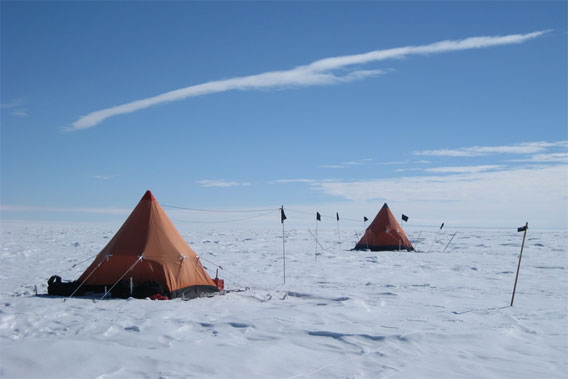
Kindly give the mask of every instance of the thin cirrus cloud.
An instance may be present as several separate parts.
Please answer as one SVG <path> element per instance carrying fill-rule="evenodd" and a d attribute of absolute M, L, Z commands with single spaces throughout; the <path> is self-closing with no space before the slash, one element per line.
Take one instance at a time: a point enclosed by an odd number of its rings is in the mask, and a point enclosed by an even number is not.
<path fill-rule="evenodd" d="M 20 117 L 28 117 L 29 115 L 29 113 L 24 109 L 19 109 L 11 112 L 12 117 L 13 116 Z"/>
<path fill-rule="evenodd" d="M 118 176 L 116 175 L 96 175 L 92 177 L 98 180 L 110 180 Z"/>
<path fill-rule="evenodd" d="M 326 165 L 318 166 L 321 168 L 329 168 L 333 169 L 344 168 L 348 167 L 361 166 L 373 160 L 372 158 L 365 158 L 360 160 L 352 161 L 347 161 L 340 164 L 334 165 Z"/>
<path fill-rule="evenodd" d="M 521 162 L 544 163 L 568 163 L 568 153 L 560 152 L 561 153 L 536 154 L 528 158 L 511 160 L 513 162 Z"/>
<path fill-rule="evenodd" d="M 456 149 L 423 150 L 414 152 L 414 155 L 423 156 L 456 157 L 471 157 L 495 154 L 534 154 L 543 152 L 551 148 L 568 148 L 568 141 L 560 141 L 558 142 L 534 142 L 500 146 L 482 146 L 464 147 Z"/>
<path fill-rule="evenodd" d="M 504 166 L 498 165 L 478 165 L 476 166 L 458 166 L 444 167 L 428 168 L 424 169 L 425 172 L 436 173 L 447 173 L 451 174 L 468 173 L 473 173 L 489 171 L 499 169 Z"/>
<path fill-rule="evenodd" d="M 1 103 L 0 105 L 0 109 L 8 109 L 10 110 L 9 114 L 16 117 L 27 117 L 29 116 L 29 112 L 25 108 L 23 99 L 17 98 L 19 99 L 15 99 L 10 102 L 6 103 Z"/>
<path fill-rule="evenodd" d="M 310 179 L 300 178 L 298 179 L 279 179 L 272 182 L 271 183 L 287 184 L 294 183 L 313 183 L 317 181 L 314 179 Z"/>
<path fill-rule="evenodd" d="M 202 187 L 209 188 L 213 187 L 222 188 L 234 187 L 243 186 L 249 186 L 252 184 L 249 182 L 244 182 L 228 181 L 224 180 L 220 179 L 222 180 L 200 180 L 195 182 L 198 184 Z"/>
<path fill-rule="evenodd" d="M 373 51 L 367 53 L 326 58 L 288 70 L 266 72 L 258 74 L 206 82 L 171 91 L 154 96 L 115 106 L 95 111 L 79 118 L 67 129 L 71 131 L 91 128 L 111 117 L 136 111 L 160 104 L 195 97 L 234 90 L 248 90 L 274 88 L 290 86 L 308 86 L 337 84 L 351 82 L 377 76 L 387 72 L 383 70 L 363 70 L 352 68 L 359 65 L 386 60 L 403 58 L 413 55 L 425 55 L 464 50 L 476 49 L 521 43 L 541 36 L 548 31 L 537 31 L 531 33 L 500 36 L 490 36 L 472 37 L 460 40 L 445 40 L 426 45 L 409 46 Z"/>

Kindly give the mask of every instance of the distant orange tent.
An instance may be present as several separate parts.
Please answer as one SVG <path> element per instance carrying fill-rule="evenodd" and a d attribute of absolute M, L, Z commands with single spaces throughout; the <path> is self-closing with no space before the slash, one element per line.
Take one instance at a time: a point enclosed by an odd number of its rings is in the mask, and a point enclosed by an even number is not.
<path fill-rule="evenodd" d="M 120 281 L 133 281 L 134 286 L 142 286 L 146 283 L 159 284 L 163 289 L 163 294 L 172 298 L 183 296 L 187 298 L 197 297 L 203 293 L 219 291 L 217 287 L 202 265 L 197 255 L 179 233 L 163 209 L 150 191 L 147 191 L 120 229 L 96 257 L 92 263 L 71 287 L 75 291 L 80 284 L 81 290 L 77 295 L 89 290 L 104 288 L 110 288 Z M 57 286 L 53 285 L 53 294 L 57 294 Z"/>
<path fill-rule="evenodd" d="M 389 251 L 400 250 L 414 251 L 414 248 L 400 225 L 390 210 L 387 204 L 385 203 L 373 221 L 366 230 L 365 233 L 356 245 L 354 250 Z"/>

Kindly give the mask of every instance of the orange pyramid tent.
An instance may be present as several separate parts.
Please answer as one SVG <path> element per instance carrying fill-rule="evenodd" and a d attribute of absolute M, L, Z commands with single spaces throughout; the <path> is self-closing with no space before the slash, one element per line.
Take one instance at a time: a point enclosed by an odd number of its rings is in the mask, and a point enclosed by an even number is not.
<path fill-rule="evenodd" d="M 189 298 L 198 296 L 202 293 L 213 292 L 218 290 L 215 283 L 204 269 L 197 255 L 181 236 L 163 209 L 150 191 L 147 191 L 120 229 L 98 255 L 77 281 L 87 287 L 108 286 L 108 289 L 120 280 L 128 280 L 132 277 L 135 286 L 150 282 L 160 283 L 166 294 L 173 298 L 183 296 Z"/>
<path fill-rule="evenodd" d="M 404 249 L 410 251 L 415 250 L 407 237 L 404 231 L 390 210 L 387 204 L 385 203 L 371 224 L 366 230 L 363 236 L 356 245 L 354 250 L 388 251 L 399 250 Z"/>

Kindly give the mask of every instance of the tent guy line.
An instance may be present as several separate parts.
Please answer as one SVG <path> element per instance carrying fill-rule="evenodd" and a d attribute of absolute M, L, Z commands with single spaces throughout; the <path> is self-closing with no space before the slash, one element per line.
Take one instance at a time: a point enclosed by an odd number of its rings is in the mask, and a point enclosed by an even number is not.
<path fill-rule="evenodd" d="M 188 98 L 236 90 L 251 90 L 275 88 L 317 86 L 347 83 L 385 74 L 387 71 L 377 69 L 369 70 L 364 70 L 353 68 L 365 64 L 387 60 L 400 59 L 415 55 L 422 56 L 457 51 L 477 49 L 523 43 L 527 41 L 541 36 L 550 30 L 543 30 L 524 34 L 514 34 L 499 36 L 481 36 L 471 37 L 459 40 L 444 40 L 425 45 L 411 45 L 402 47 L 371 51 L 365 53 L 332 57 L 322 59 L 287 70 L 266 72 L 258 74 L 206 82 L 163 93 L 158 95 L 95 111 L 79 118 L 68 127 L 65 131 L 74 131 L 91 128 L 113 116 L 130 113 L 164 103 L 182 100 Z"/>
<path fill-rule="evenodd" d="M 267 212 L 277 210 L 279 210 L 279 208 L 264 209 L 244 210 L 224 210 L 204 209 L 192 208 L 177 206 L 162 204 L 162 207 L 164 207 L 176 209 L 186 210 L 198 212 L 223 213 L 254 213 Z"/>

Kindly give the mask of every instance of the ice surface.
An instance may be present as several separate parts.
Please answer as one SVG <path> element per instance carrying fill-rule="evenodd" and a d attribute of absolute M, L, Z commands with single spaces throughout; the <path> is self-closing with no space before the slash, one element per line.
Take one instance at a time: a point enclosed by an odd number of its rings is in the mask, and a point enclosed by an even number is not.
<path fill-rule="evenodd" d="M 104 225 L 3 222 L 0 251 L 0 378 L 114 378 L 135 377 L 156 378 L 201 377 L 216 378 L 564 378 L 568 376 L 568 231 L 529 230 L 525 248 L 514 307 L 509 306 L 522 236 L 514 230 L 442 230 L 407 230 L 410 239 L 420 236 L 417 253 L 348 251 L 358 242 L 353 231 L 342 231 L 343 244 L 339 245 L 334 227 L 319 229 L 320 244 L 325 248 L 315 260 L 315 243 L 307 228 L 286 231 L 286 285 L 282 283 L 282 231 L 280 226 L 240 230 L 182 225 L 177 228 L 200 256 L 212 277 L 218 264 L 227 289 L 249 290 L 187 301 L 109 300 L 94 302 L 90 299 L 34 296 L 35 285 L 40 295 L 46 293 L 46 280 L 55 273 L 68 280 L 77 278 L 118 228 Z M 459 232 L 446 252 L 441 253 L 454 231 Z"/>

